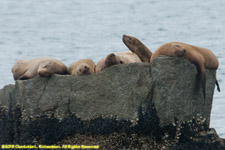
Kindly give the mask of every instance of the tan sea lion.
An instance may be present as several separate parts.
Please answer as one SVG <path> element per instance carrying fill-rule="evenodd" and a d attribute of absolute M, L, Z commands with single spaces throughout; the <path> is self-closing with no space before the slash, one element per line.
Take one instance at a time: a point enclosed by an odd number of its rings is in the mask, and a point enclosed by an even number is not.
<path fill-rule="evenodd" d="M 96 66 L 96 73 L 97 73 L 113 65 L 127 64 L 132 63 L 138 62 L 142 62 L 140 58 L 134 53 L 130 51 L 126 51 L 124 52 L 118 52 L 112 53 L 108 55 L 104 58 L 100 60 Z"/>
<path fill-rule="evenodd" d="M 95 64 L 92 60 L 88 59 L 84 59 L 80 60 L 71 64 L 68 68 L 68 73 L 72 75 L 81 75 L 94 74 L 95 72 Z"/>
<path fill-rule="evenodd" d="M 133 36 L 123 35 L 122 39 L 124 43 L 133 53 L 137 54 L 142 61 L 143 62 L 150 62 L 150 59 L 152 55 L 152 53 L 141 41 L 134 37 Z"/>
<path fill-rule="evenodd" d="M 219 62 L 216 56 L 209 50 L 205 48 L 202 48 L 179 42 L 171 42 L 162 45 L 155 51 L 151 57 L 150 63 L 151 62 L 157 57 L 157 56 L 162 55 L 178 57 L 182 57 L 185 59 L 186 59 L 195 64 L 201 76 L 203 87 L 204 98 L 205 98 L 205 94 L 206 80 L 205 68 L 208 69 L 217 69 L 219 65 Z M 218 91 L 220 91 L 220 89 L 217 80 L 216 83 Z"/>
<path fill-rule="evenodd" d="M 51 58 L 47 58 L 43 57 L 45 58 L 38 58 L 30 60 L 18 60 L 15 64 L 12 69 L 13 76 L 15 80 L 23 80 L 32 78 L 36 76 L 49 77 L 54 74 L 66 74 L 67 72 L 67 68 L 61 61 Z"/>

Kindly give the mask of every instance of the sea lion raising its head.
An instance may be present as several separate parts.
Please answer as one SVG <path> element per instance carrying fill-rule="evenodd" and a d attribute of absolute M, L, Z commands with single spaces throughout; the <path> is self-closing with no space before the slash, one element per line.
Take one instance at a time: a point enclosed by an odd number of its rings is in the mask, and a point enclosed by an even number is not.
<path fill-rule="evenodd" d="M 12 69 L 13 76 L 15 80 L 23 80 L 32 78 L 36 76 L 49 77 L 54 74 L 66 74 L 67 72 L 67 68 L 61 61 L 51 58 L 35 58 L 37 59 L 27 60 L 18 60 Z"/>
<path fill-rule="evenodd" d="M 104 58 L 100 60 L 96 66 L 96 73 L 97 73 L 113 65 L 130 64 L 128 63 L 142 62 L 140 58 L 134 53 L 129 51 L 124 51 L 126 52 L 118 52 L 112 53 L 108 55 Z"/>
<path fill-rule="evenodd" d="M 126 35 L 125 36 L 124 34 L 122 39 L 124 43 L 129 49 L 130 50 L 134 53 L 137 54 L 142 61 L 143 62 L 150 62 L 150 59 L 152 55 L 152 53 L 141 41 L 134 37 Z"/>
<path fill-rule="evenodd" d="M 71 64 L 68 68 L 68 73 L 72 75 L 83 75 L 94 74 L 95 72 L 95 64 L 92 60 L 88 59 L 84 59 L 80 60 Z"/>

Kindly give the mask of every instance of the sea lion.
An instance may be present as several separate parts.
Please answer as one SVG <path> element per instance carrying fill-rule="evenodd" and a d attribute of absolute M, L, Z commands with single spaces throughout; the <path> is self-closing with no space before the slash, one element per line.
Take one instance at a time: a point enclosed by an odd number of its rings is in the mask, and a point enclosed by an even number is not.
<path fill-rule="evenodd" d="M 71 64 L 68 68 L 68 73 L 72 75 L 81 75 L 94 74 L 95 72 L 95 64 L 92 60 L 88 59 L 84 59 L 77 61 Z"/>
<path fill-rule="evenodd" d="M 39 76 L 44 77 L 49 77 L 54 74 L 66 74 L 67 72 L 67 67 L 60 61 L 52 58 L 48 58 L 44 57 L 42 58 L 38 58 L 30 60 L 18 60 L 15 64 L 12 69 L 14 80 L 24 80 L 32 78 L 39 75 Z"/>
<path fill-rule="evenodd" d="M 142 62 L 140 58 L 134 53 L 130 51 L 127 51 L 123 52 L 118 52 L 112 53 L 108 55 L 104 58 L 100 60 L 96 66 L 96 73 L 97 73 L 113 65 L 130 64 L 128 63 Z"/>
<path fill-rule="evenodd" d="M 219 63 L 219 62 L 216 56 L 209 50 L 205 48 L 202 48 L 184 43 L 178 42 L 169 42 L 171 43 L 166 43 L 161 46 L 155 51 L 151 57 L 150 63 L 151 62 L 157 57 L 157 56 L 162 55 L 177 57 L 182 57 L 195 64 L 201 76 L 201 77 L 203 88 L 204 99 L 205 99 L 205 95 L 206 79 L 205 69 L 218 69 Z M 218 83 L 216 79 L 217 90 L 220 91 L 220 88 Z"/>
<path fill-rule="evenodd" d="M 152 55 L 152 53 L 141 41 L 134 37 L 133 36 L 123 35 L 122 40 L 124 43 L 129 49 L 130 50 L 134 53 L 137 54 L 142 61 L 143 62 L 150 62 L 150 59 Z"/>

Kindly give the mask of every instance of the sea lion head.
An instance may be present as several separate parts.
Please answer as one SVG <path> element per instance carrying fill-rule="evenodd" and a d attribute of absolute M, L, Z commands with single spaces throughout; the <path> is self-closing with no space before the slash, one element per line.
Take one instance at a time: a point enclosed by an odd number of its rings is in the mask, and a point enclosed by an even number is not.
<path fill-rule="evenodd" d="M 152 53 L 149 48 L 148 48 L 138 39 L 132 36 L 127 35 L 123 35 L 122 39 L 124 44 L 129 48 L 129 50 L 136 54 L 142 61 L 143 62 L 150 62 L 150 59 L 152 55 Z"/>
<path fill-rule="evenodd" d="M 42 77 L 50 77 L 54 72 L 54 67 L 53 67 L 55 63 L 53 62 L 52 62 L 46 61 L 48 62 L 41 63 L 38 68 L 38 74 Z"/>
<path fill-rule="evenodd" d="M 175 56 L 179 57 L 183 57 L 187 54 L 187 50 L 181 46 L 177 44 L 175 45 L 174 45 L 173 49 L 174 47 L 174 52 Z"/>
<path fill-rule="evenodd" d="M 77 69 L 77 75 L 85 75 L 94 74 L 94 69 L 93 69 L 88 65 L 83 63 L 79 65 Z"/>
<path fill-rule="evenodd" d="M 112 54 L 107 55 L 105 59 L 103 66 L 102 64 L 101 70 L 103 70 L 113 65 L 116 65 L 117 61 L 116 63 L 116 55 L 114 53 L 110 53 Z"/>
<path fill-rule="evenodd" d="M 105 59 L 104 65 L 102 66 L 102 70 L 104 70 L 104 69 L 114 65 L 117 65 L 126 64 L 126 61 L 124 57 L 122 56 L 117 55 L 114 53 L 112 53 L 108 55 Z"/>
<path fill-rule="evenodd" d="M 129 49 L 138 50 L 141 45 L 143 45 L 138 39 L 132 36 L 124 35 L 123 35 L 122 39 L 124 43 Z"/>

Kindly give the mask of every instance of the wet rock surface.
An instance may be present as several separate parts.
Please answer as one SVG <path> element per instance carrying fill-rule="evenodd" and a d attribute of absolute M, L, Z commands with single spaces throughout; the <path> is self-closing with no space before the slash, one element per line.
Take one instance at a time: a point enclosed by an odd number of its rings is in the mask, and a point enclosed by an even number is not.
<path fill-rule="evenodd" d="M 161 56 L 156 59 L 152 64 L 145 63 L 116 66 L 111 67 L 96 75 L 86 76 L 55 75 L 50 78 L 42 78 L 38 77 L 24 81 L 16 81 L 16 85 L 8 85 L 0 90 L 0 144 L 56 144 L 60 145 L 67 144 L 75 144 L 98 145 L 103 149 L 179 149 L 225 149 L 224 140 L 218 137 L 215 130 L 209 128 L 210 116 L 215 85 L 216 70 L 206 70 L 207 81 L 206 94 L 206 99 L 204 103 L 202 89 L 196 67 L 184 59 Z"/>

